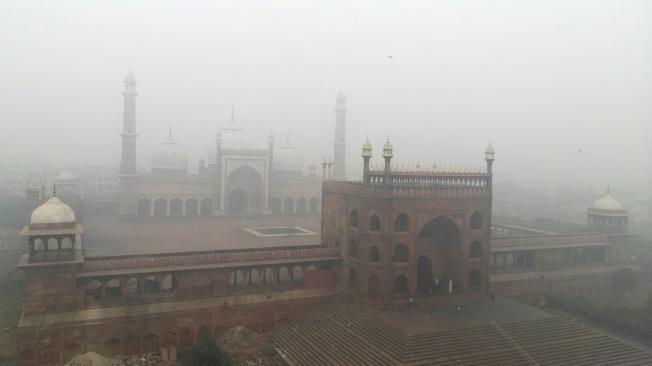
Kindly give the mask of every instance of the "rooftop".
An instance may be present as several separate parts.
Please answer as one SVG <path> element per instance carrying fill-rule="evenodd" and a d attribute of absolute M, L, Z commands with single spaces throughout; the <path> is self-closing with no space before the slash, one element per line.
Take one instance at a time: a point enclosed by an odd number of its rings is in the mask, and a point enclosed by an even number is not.
<path fill-rule="evenodd" d="M 604 365 L 608 364 L 651 365 L 652 355 L 646 350 L 641 349 L 597 331 L 533 308 L 499 297 L 493 302 L 485 297 L 466 300 L 455 297 L 447 303 L 433 305 L 417 303 L 417 307 L 389 310 L 373 310 L 352 304 L 329 304 L 315 308 L 275 328 L 271 335 L 277 349 L 290 364 L 305 365 L 535 365 Z"/>
<path fill-rule="evenodd" d="M 125 221 L 113 216 L 90 216 L 84 219 L 85 230 L 84 247 L 87 256 L 111 256 L 160 253 L 172 253 L 196 251 L 230 250 L 232 249 L 319 245 L 321 241 L 320 234 L 320 215 L 266 215 L 248 217 L 244 220 L 240 217 L 227 216 L 221 217 L 210 216 L 204 217 L 183 217 L 148 219 Z M 249 232 L 245 228 L 268 227 L 280 227 L 283 226 L 297 226 L 312 231 L 315 235 L 260 237 Z"/>

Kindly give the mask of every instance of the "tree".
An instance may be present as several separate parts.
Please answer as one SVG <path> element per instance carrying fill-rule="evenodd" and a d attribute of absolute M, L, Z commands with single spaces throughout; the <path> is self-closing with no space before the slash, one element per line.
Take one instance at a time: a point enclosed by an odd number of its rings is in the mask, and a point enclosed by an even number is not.
<path fill-rule="evenodd" d="M 636 288 L 639 280 L 638 276 L 636 272 L 630 268 L 623 268 L 614 272 L 611 277 L 611 284 L 614 289 L 618 290 L 622 290 L 626 301 L 627 292 Z"/>
<path fill-rule="evenodd" d="M 230 358 L 220 350 L 212 336 L 206 335 L 201 338 L 193 349 L 192 348 L 186 362 L 187 366 L 231 366 L 232 364 Z"/>

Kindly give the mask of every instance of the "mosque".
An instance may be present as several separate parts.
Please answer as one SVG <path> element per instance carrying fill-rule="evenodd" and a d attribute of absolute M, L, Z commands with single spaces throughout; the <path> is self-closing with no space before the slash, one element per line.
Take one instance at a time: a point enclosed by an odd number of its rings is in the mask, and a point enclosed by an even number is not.
<path fill-rule="evenodd" d="M 508 298 L 534 304 L 552 294 L 599 290 L 615 270 L 631 266 L 628 253 L 627 210 L 608 192 L 587 209 L 587 226 L 541 223 L 492 215 L 494 147 L 485 148 L 483 168 L 399 167 L 392 164 L 394 149 L 389 139 L 381 147 L 381 165 L 372 165 L 373 147 L 368 140 L 361 148 L 363 175 L 361 181 L 346 180 L 344 163 L 346 99 L 342 93 L 336 99 L 336 134 L 333 163 L 323 163 L 321 177 L 313 167 L 305 176 L 300 157 L 288 141 L 276 150 L 271 136 L 265 149 L 246 148 L 234 115 L 229 125 L 217 134 L 215 154 L 200 162 L 197 176 L 188 174 L 188 156 L 171 134 L 152 157 L 150 175 L 136 173 L 135 78 L 130 73 L 125 80 L 123 142 L 117 217 L 89 217 L 81 221 L 73 204 L 58 196 L 76 197 L 76 186 L 61 187 L 31 212 L 28 224 L 20 231 L 28 250 L 17 265 L 25 274 L 25 303 L 17 331 L 18 365 L 61 365 L 77 354 L 91 351 L 108 356 L 156 353 L 166 360 L 174 360 L 178 350 L 189 350 L 205 335 L 217 337 L 233 326 L 240 325 L 269 332 L 278 365 L 397 365 L 450 364 L 506 365 L 541 364 L 606 364 L 615 359 L 634 365 L 651 365 L 652 354 L 640 348 Z M 256 214 L 252 221 L 241 221 L 242 212 Z M 267 215 L 273 213 L 322 213 L 313 215 Z M 68 173 L 61 174 L 60 182 L 72 179 Z M 155 219 L 129 220 L 141 216 Z"/>

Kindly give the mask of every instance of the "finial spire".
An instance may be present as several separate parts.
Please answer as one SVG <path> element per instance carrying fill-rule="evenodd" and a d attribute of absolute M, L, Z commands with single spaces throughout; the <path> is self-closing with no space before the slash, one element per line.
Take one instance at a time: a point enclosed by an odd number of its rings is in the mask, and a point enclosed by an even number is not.
<path fill-rule="evenodd" d="M 56 197 L 56 183 L 54 183 L 53 186 L 53 191 L 52 196 L 55 197 Z"/>

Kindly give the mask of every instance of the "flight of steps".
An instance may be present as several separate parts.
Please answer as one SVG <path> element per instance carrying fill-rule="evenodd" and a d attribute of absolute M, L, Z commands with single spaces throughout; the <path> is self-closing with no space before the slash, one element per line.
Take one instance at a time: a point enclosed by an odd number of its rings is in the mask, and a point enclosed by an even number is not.
<path fill-rule="evenodd" d="M 652 365 L 652 355 L 626 343 L 616 340 L 596 331 L 560 318 L 552 317 L 539 320 L 527 321 L 413 335 L 408 335 L 378 317 L 374 313 L 354 304 L 326 304 L 300 315 L 292 321 L 280 325 L 271 332 L 271 339 L 290 365 L 516 365 L 532 364 L 557 366 L 568 365 Z"/>

